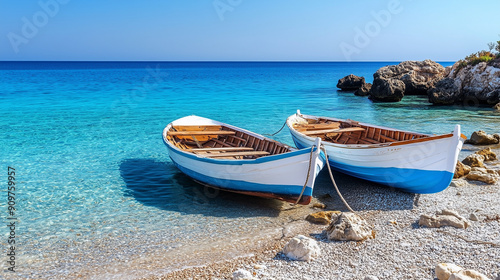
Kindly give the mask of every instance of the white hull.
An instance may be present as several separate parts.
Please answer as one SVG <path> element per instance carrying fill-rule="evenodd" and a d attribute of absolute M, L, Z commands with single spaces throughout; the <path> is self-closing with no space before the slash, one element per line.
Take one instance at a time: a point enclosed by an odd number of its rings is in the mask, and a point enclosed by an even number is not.
<path fill-rule="evenodd" d="M 220 159 L 208 158 L 181 150 L 167 140 L 167 133 L 172 125 L 223 125 L 261 139 L 266 137 L 232 126 L 208 119 L 195 116 L 190 116 L 174 121 L 164 129 L 163 138 L 172 160 L 181 171 L 194 179 L 201 182 L 224 190 L 280 199 L 288 201 L 295 201 L 303 191 L 302 205 L 310 202 L 316 176 L 324 165 L 325 159 L 319 148 L 320 139 L 314 140 L 311 146 L 316 145 L 312 152 L 310 148 L 252 159 Z M 302 190 L 306 182 L 306 188 Z"/>
<path fill-rule="evenodd" d="M 367 144 L 345 145 L 323 141 L 322 143 L 325 147 L 330 161 L 333 168 L 350 175 L 416 193 L 432 193 L 444 190 L 450 183 L 453 176 L 457 159 L 463 143 L 460 131 L 460 126 L 457 125 L 453 133 L 439 138 L 433 137 L 401 142 L 366 145 Z M 302 116 L 306 118 L 316 118 L 312 116 L 294 114 L 287 119 L 287 124 L 297 147 L 309 147 L 314 139 L 299 132 L 292 127 Z"/>

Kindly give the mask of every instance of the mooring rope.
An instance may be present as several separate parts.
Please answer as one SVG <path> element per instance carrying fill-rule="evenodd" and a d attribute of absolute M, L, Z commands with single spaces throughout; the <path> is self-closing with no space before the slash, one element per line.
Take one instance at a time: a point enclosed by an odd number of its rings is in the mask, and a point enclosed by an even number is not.
<path fill-rule="evenodd" d="M 337 185 L 335 181 L 329 164 L 328 157 L 325 147 L 322 145 L 321 144 L 321 148 L 325 154 L 326 158 L 326 162 L 330 177 L 335 188 L 339 196 L 343 202 L 344 204 L 348 209 L 350 211 L 354 213 L 355 212 L 349 205 L 343 197 L 339 190 Z"/>
<path fill-rule="evenodd" d="M 280 132 L 281 132 L 281 130 L 285 127 L 286 123 L 286 121 L 285 121 L 282 127 L 276 132 L 272 134 L 262 134 L 265 136 L 274 136 Z"/>
<path fill-rule="evenodd" d="M 309 159 L 308 170 L 305 182 L 301 192 L 300 195 L 297 200 L 292 206 L 296 206 L 301 199 L 306 188 L 310 175 L 311 172 L 312 156 L 314 149 L 317 146 L 313 145 L 310 152 Z"/>

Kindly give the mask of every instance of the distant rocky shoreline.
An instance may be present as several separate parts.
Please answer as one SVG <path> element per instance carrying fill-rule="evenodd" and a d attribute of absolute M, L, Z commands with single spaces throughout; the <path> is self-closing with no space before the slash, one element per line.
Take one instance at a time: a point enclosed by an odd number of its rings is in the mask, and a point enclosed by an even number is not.
<path fill-rule="evenodd" d="M 338 81 L 337 87 L 344 91 L 354 91 L 355 95 L 368 97 L 375 102 L 399 102 L 407 95 L 418 95 L 427 96 L 430 103 L 437 105 L 451 105 L 460 104 L 466 107 L 473 107 L 481 105 L 493 106 L 496 110 L 500 110 L 500 57 L 488 62 L 481 62 L 474 65 L 465 65 L 460 61 L 451 66 L 445 67 L 431 60 L 417 61 L 405 61 L 395 65 L 391 65 L 380 68 L 373 75 L 373 84 L 366 83 L 364 77 L 359 77 L 352 74 L 346 76 Z"/>

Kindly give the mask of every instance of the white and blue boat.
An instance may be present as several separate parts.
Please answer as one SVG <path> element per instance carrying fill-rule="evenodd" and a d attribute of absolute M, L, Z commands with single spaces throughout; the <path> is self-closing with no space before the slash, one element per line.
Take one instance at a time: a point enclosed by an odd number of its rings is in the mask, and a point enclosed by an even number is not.
<path fill-rule="evenodd" d="M 295 144 L 299 148 L 309 147 L 315 143 L 317 137 L 321 137 L 331 166 L 338 171 L 356 177 L 414 193 L 434 193 L 442 191 L 448 187 L 453 177 L 459 153 L 466 138 L 460 131 L 461 126 L 457 125 L 452 133 L 440 135 L 431 135 L 405 131 L 348 120 L 333 118 L 304 115 L 297 111 L 297 113 L 289 117 L 286 122 Z"/>
<path fill-rule="evenodd" d="M 163 139 L 168 149 L 169 155 L 173 163 L 184 173 L 193 179 L 203 184 L 227 191 L 262 197 L 272 198 L 300 204 L 309 204 L 312 196 L 315 179 L 326 161 L 326 157 L 320 149 L 321 138 L 314 139 L 308 147 L 298 150 L 281 143 L 252 132 L 230 125 L 209 119 L 196 116 L 188 116 L 174 121 L 166 126 L 163 132 Z"/>

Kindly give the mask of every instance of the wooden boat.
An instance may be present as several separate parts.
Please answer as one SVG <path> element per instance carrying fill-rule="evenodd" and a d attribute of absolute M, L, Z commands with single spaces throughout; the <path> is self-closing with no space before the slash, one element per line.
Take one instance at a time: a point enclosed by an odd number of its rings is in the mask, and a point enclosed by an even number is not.
<path fill-rule="evenodd" d="M 460 131 L 461 126 L 457 125 L 452 133 L 440 135 L 431 135 L 405 131 L 363 123 L 351 120 L 345 120 L 333 118 L 303 115 L 299 112 L 289 117 L 286 122 L 297 148 L 303 148 L 311 146 L 314 142 L 316 137 L 320 137 L 328 155 L 329 162 L 333 168 L 341 172 L 360 178 L 415 193 L 434 193 L 439 192 L 447 188 L 452 180 L 458 155 L 466 138 Z"/>
<path fill-rule="evenodd" d="M 177 120 L 167 125 L 163 132 L 163 139 L 167 147 L 172 162 L 184 173 L 195 180 L 203 184 L 227 191 L 262 197 L 273 198 L 306 205 L 310 202 L 316 177 L 326 161 L 326 156 L 320 150 L 320 138 L 314 139 L 309 147 L 299 150 L 252 132 L 230 125 L 209 119 L 196 116 L 188 116 Z"/>

